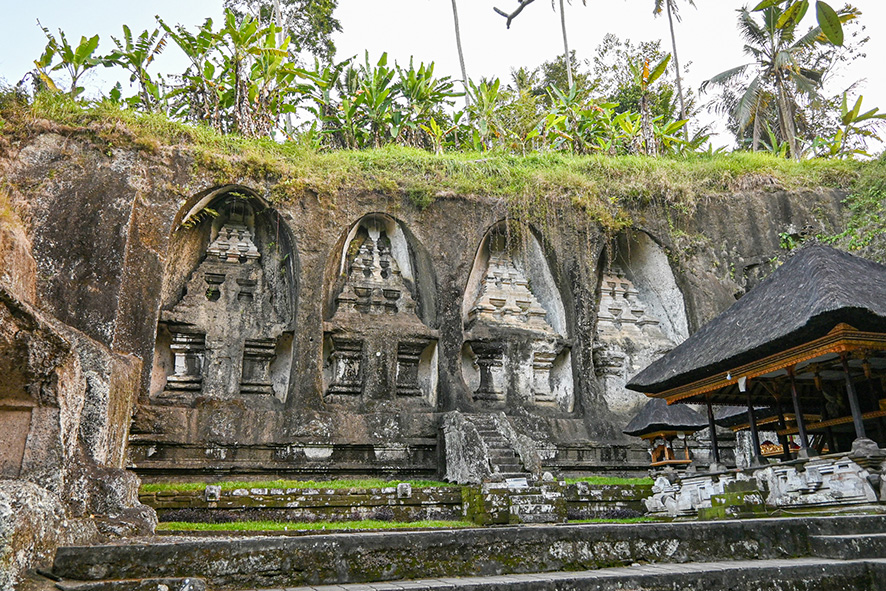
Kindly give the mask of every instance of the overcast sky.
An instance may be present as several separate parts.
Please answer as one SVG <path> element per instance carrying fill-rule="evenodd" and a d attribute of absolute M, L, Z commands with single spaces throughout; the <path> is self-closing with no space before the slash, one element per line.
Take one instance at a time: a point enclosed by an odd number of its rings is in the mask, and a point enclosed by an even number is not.
<path fill-rule="evenodd" d="M 110 35 L 118 36 L 124 23 L 136 31 L 155 26 L 154 15 L 159 14 L 166 22 L 195 26 L 208 16 L 220 16 L 222 0 L 155 0 L 151 2 L 124 0 L 35 0 L 28 2 L 5 0 L 3 34 L 0 38 L 0 79 L 14 84 L 30 69 L 46 42 L 35 20 L 54 31 L 60 27 L 75 41 L 81 35 L 101 35 L 100 53 L 111 51 Z M 344 31 L 336 36 L 339 59 L 369 51 L 374 59 L 384 51 L 401 63 L 413 56 L 418 61 L 435 61 L 437 74 L 460 78 L 450 0 L 340 0 L 337 14 Z M 473 78 L 499 76 L 508 81 L 512 67 L 534 67 L 563 53 L 559 16 L 547 0 L 539 0 L 527 8 L 507 31 L 504 18 L 492 12 L 495 5 L 509 12 L 518 4 L 517 0 L 457 0 L 468 76 Z M 745 63 L 740 39 L 735 28 L 736 10 L 745 3 L 737 0 L 696 0 L 697 9 L 680 0 L 682 21 L 676 25 L 680 63 L 689 63 L 688 85 L 696 89 L 702 81 L 727 68 Z M 589 59 L 607 32 L 636 41 L 665 39 L 664 48 L 670 50 L 666 17 L 652 17 L 653 0 L 587 0 L 586 7 L 578 0 L 565 7 L 570 45 L 580 59 Z M 857 79 L 868 78 L 861 90 L 866 108 L 886 107 L 886 78 L 883 74 L 882 56 L 886 55 L 886 4 L 880 0 L 857 0 L 852 3 L 863 11 L 862 21 L 871 40 L 865 48 L 866 58 L 857 60 L 832 89 L 835 93 Z M 108 90 L 113 85 L 111 73 L 101 68 L 87 81 L 93 94 Z M 184 61 L 170 45 L 158 65 L 162 71 L 183 71 Z M 815 24 L 811 9 L 803 26 Z M 732 139 L 723 135 L 716 144 L 730 143 Z"/>

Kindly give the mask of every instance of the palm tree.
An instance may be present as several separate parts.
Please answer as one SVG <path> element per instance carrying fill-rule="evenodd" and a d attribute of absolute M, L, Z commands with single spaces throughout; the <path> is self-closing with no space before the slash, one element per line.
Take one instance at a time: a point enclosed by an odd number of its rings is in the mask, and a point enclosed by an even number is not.
<path fill-rule="evenodd" d="M 456 39 L 459 59 L 463 83 L 467 90 L 467 83 L 468 79 L 465 64 L 461 40 L 460 33 L 460 28 L 456 0 L 451 0 L 453 13 Z M 470 106 L 470 95 L 466 91 L 465 96 L 466 106 Z"/>
<path fill-rule="evenodd" d="M 681 80 L 681 73 L 677 51 L 674 28 L 674 17 L 680 22 L 680 18 L 675 0 L 655 0 L 654 14 L 657 16 L 661 14 L 663 7 L 666 8 L 672 44 L 672 54 L 674 58 L 674 64 L 676 72 L 676 81 L 680 106 L 680 119 L 687 119 L 687 114 Z M 684 136 L 688 141 L 689 135 L 689 128 L 687 124 L 684 128 Z M 694 7 L 694 0 L 687 0 L 690 5 Z"/>
<path fill-rule="evenodd" d="M 763 10 L 763 23 L 758 23 L 746 7 L 739 10 L 739 31 L 745 42 L 744 52 L 752 57 L 754 61 L 725 71 L 704 82 L 701 87 L 703 93 L 708 85 L 725 87 L 732 83 L 742 83 L 742 88 L 732 110 L 732 114 L 741 131 L 754 119 L 755 123 L 755 138 L 759 137 L 757 126 L 761 125 L 757 116 L 770 91 L 774 96 L 781 140 L 787 142 L 791 157 L 799 158 L 794 117 L 797 94 L 815 97 L 822 78 L 822 72 L 803 67 L 800 62 L 801 52 L 824 39 L 820 27 L 816 27 L 798 38 L 796 29 L 799 18 L 782 18 L 784 11 L 776 5 Z M 755 76 L 745 84 L 741 82 L 749 72 L 756 72 Z"/>

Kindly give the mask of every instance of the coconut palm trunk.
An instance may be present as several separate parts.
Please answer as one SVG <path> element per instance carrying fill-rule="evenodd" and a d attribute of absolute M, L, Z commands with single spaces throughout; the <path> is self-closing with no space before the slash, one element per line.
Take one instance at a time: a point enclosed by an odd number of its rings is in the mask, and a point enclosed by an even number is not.
<path fill-rule="evenodd" d="M 567 78 L 569 89 L 571 89 L 573 85 L 573 77 L 571 59 L 567 34 L 564 4 L 564 0 L 560 0 L 561 24 L 563 38 L 565 57 L 567 69 Z"/>
<path fill-rule="evenodd" d="M 787 141 L 790 152 L 790 156 L 795 159 L 799 159 L 796 137 L 796 133 L 794 125 L 793 114 L 782 74 L 780 73 L 776 77 L 777 97 L 777 101 L 779 113 L 779 120 L 783 141 Z"/>
<path fill-rule="evenodd" d="M 687 119 L 687 114 L 684 96 L 682 88 L 681 73 L 678 57 L 675 36 L 672 9 L 673 0 L 666 0 L 666 7 L 672 45 L 673 55 L 676 74 L 676 81 L 678 94 L 680 105 L 680 119 Z M 689 140 L 689 126 L 688 124 L 683 127 L 685 140 Z"/>
<path fill-rule="evenodd" d="M 454 22 L 456 40 L 460 66 L 464 85 L 467 91 L 468 79 L 466 70 L 463 51 L 460 34 L 460 27 L 456 0 L 451 0 Z M 466 106 L 470 106 L 470 94 L 466 91 L 465 96 Z"/>

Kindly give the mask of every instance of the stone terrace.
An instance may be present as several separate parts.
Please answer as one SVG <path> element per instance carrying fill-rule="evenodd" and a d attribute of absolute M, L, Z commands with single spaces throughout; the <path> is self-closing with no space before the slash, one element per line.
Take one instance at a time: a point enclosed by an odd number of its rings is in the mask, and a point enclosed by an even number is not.
<path fill-rule="evenodd" d="M 137 541 L 127 544 L 59 548 L 52 571 L 62 589 L 96 590 L 156 588 L 157 581 L 177 590 L 186 587 L 224 590 L 362 584 L 351 589 L 386 588 L 496 588 L 535 589 L 612 588 L 619 583 L 635 589 L 682 589 L 689 580 L 700 589 L 728 580 L 720 589 L 876 589 L 871 582 L 886 573 L 886 538 L 879 533 L 886 529 L 886 516 L 843 516 L 690 523 L 659 523 L 540 526 L 514 526 L 464 530 L 327 534 L 295 537 L 185 538 Z"/>

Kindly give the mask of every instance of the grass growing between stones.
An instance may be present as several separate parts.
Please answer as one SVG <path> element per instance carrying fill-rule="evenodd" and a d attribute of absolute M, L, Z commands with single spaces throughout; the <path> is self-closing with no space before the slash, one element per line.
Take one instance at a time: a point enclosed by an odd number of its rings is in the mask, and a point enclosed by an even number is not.
<path fill-rule="evenodd" d="M 613 477 L 607 476 L 591 476 L 587 477 L 569 478 L 564 479 L 567 484 L 573 484 L 581 482 L 587 483 L 591 485 L 633 485 L 637 486 L 652 485 L 654 481 L 649 477 L 635 478 Z"/>
<path fill-rule="evenodd" d="M 406 480 L 390 481 L 379 479 L 344 479 L 340 480 L 320 481 L 277 480 L 273 481 L 227 481 L 212 483 L 199 482 L 181 483 L 153 483 L 143 484 L 140 489 L 141 493 L 202 491 L 209 485 L 215 485 L 220 486 L 222 490 L 251 489 L 355 489 L 366 489 L 394 487 L 403 482 L 409 483 L 413 488 L 442 487 L 454 487 L 459 485 L 444 482 L 421 480 Z"/>
<path fill-rule="evenodd" d="M 176 522 L 163 522 L 158 524 L 157 531 L 249 531 L 256 532 L 273 531 L 375 530 L 398 529 L 450 529 L 472 527 L 477 525 L 467 521 L 436 521 L 432 520 L 408 522 L 369 520 L 352 521 L 332 522 L 327 521 L 306 523 L 306 522 L 247 521 L 226 523 Z"/>

